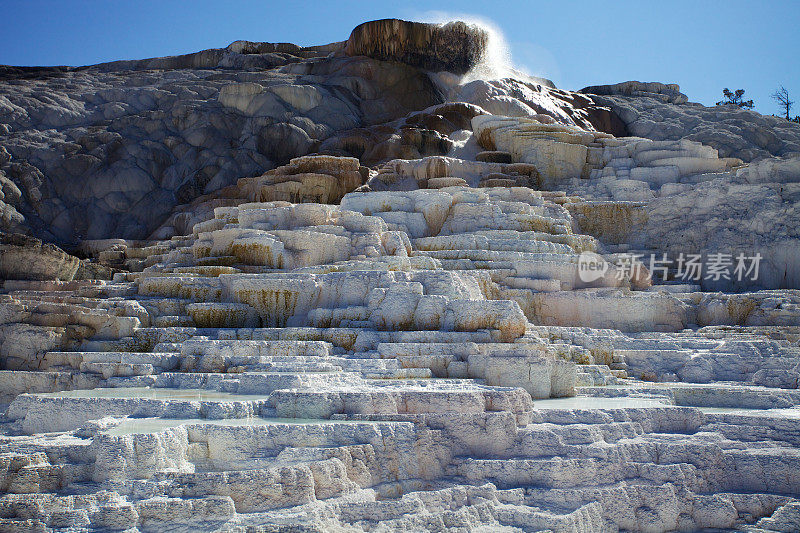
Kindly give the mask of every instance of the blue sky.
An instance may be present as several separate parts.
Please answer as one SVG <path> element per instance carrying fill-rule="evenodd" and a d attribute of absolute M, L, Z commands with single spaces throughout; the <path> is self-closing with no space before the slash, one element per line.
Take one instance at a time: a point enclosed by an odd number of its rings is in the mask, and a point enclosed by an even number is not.
<path fill-rule="evenodd" d="M 534 74 L 546 75 L 560 87 L 569 89 L 628 80 L 676 82 L 691 100 L 710 105 L 721 98 L 721 88 L 746 88 L 746 96 L 755 100 L 757 111 L 768 114 L 780 111 L 769 95 L 782 83 L 798 102 L 793 114 L 800 114 L 800 0 L 752 1 L 675 0 L 665 1 L 485 1 L 434 2 L 414 1 L 244 1 L 198 0 L 193 2 L 139 0 L 135 2 L 87 0 L 83 1 L 1 0 L 3 15 L 0 25 L 0 64 L 29 65 L 81 65 L 113 60 L 171 55 L 224 46 L 237 39 L 314 45 L 346 39 L 353 27 L 366 20 L 391 17 L 419 20 L 462 15 L 488 20 L 503 31 L 515 64 Z"/>

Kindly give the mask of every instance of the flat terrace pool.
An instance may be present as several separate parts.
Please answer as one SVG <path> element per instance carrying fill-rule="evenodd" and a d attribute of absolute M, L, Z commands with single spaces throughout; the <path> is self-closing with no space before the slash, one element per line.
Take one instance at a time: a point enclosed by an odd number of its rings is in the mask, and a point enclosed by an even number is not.
<path fill-rule="evenodd" d="M 264 400 L 268 396 L 255 394 L 251 395 L 230 393 L 212 390 L 138 387 L 121 387 L 119 388 L 102 388 L 75 390 L 35 394 L 38 396 L 56 398 L 141 398 L 157 400 L 233 401 L 241 401 Z"/>
<path fill-rule="evenodd" d="M 780 408 L 762 409 L 746 408 L 724 407 L 695 407 L 704 413 L 709 414 L 724 414 L 745 415 L 796 419 L 800 420 L 800 408 L 796 407 L 790 408 Z"/>
<path fill-rule="evenodd" d="M 716 407 L 678 405 L 672 404 L 668 398 L 618 397 L 586 396 L 578 396 L 574 397 L 534 400 L 534 409 L 611 409 L 634 408 L 667 407 L 689 407 L 710 415 L 719 414 L 745 415 L 794 419 L 800 420 L 800 406 L 785 408 Z"/>
<path fill-rule="evenodd" d="M 359 421 L 315 419 L 269 418 L 253 417 L 233 419 L 202 419 L 198 418 L 186 419 L 138 418 L 127 418 L 115 427 L 102 432 L 114 436 L 154 433 L 183 425 L 207 425 L 230 426 L 260 426 L 286 424 L 300 425 L 319 424 L 375 424 L 380 422 L 372 421 Z"/>
<path fill-rule="evenodd" d="M 633 397 L 614 397 L 574 396 L 576 397 L 559 398 L 555 398 L 540 400 L 534 400 L 534 409 L 606 409 L 629 408 L 664 407 L 672 406 L 666 399 Z"/>

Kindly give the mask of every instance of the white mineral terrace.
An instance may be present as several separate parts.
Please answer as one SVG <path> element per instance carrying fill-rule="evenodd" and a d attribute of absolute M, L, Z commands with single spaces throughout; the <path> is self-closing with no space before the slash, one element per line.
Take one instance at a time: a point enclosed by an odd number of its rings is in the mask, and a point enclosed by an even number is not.
<path fill-rule="evenodd" d="M 11 530 L 28 523 L 17 506 L 37 502 L 36 518 L 51 527 L 210 529 L 261 524 L 404 529 L 484 523 L 493 529 L 574 531 L 732 528 L 747 523 L 768 524 L 777 511 L 789 513 L 800 490 L 800 395 L 797 391 L 797 295 L 785 291 L 780 298 L 792 303 L 777 309 L 770 291 L 741 294 L 758 326 L 731 328 L 731 294 L 698 292 L 692 285 L 652 285 L 610 273 L 593 283 L 582 282 L 576 269 L 579 252 L 599 249 L 596 239 L 574 232 L 567 198 L 524 188 L 455 186 L 426 191 L 349 193 L 338 206 L 267 201 L 215 209 L 213 219 L 196 223 L 193 235 L 152 244 L 145 272 L 118 275 L 113 282 L 7 282 L 3 312 L 17 323 L 5 329 L 5 369 L 0 375 L 6 410 L 0 441 L 3 495 L 0 510 Z M 94 333 L 65 340 L 63 332 L 90 325 Z"/>
<path fill-rule="evenodd" d="M 80 249 L 97 264 L 116 269 L 113 279 L 54 281 L 3 280 L 0 292 L 0 531 L 470 531 L 587 533 L 626 531 L 800 531 L 800 291 L 782 287 L 798 286 L 797 212 L 775 200 L 798 192 L 792 159 L 748 164 L 696 140 L 618 136 L 588 128 L 589 96 L 511 80 L 460 84 L 444 72 L 431 78 L 450 100 L 390 122 L 381 91 L 352 73 L 361 68 L 412 69 L 406 65 L 326 53 L 327 47 L 269 74 L 281 82 L 252 83 L 259 73 L 198 75 L 213 96 L 214 127 L 233 116 L 254 121 L 291 108 L 298 119 L 268 134 L 343 130 L 360 124 L 364 107 L 387 123 L 324 141 L 332 154 L 369 136 L 386 138 L 359 157 L 303 154 L 280 166 L 262 156 L 224 168 L 245 175 L 264 166 L 274 169 L 208 194 L 162 216 L 163 225 L 126 216 L 118 231 L 153 232 L 149 240 L 84 239 Z M 759 283 L 650 278 L 647 268 L 626 269 L 617 262 L 622 253 L 731 250 L 742 251 L 746 243 L 765 256 Z M 441 123 L 446 115 L 459 124 L 448 156 L 409 152 L 401 142 L 422 121 Z M 650 111 L 685 103 L 676 86 L 638 84 Z M 580 271 L 586 251 L 603 261 L 603 272 L 589 280 Z M 714 209 L 745 197 L 749 206 L 722 220 Z M 732 121 L 728 154 L 747 155 Z M 236 50 L 254 43 L 233 43 L 219 61 L 245 61 Z M 314 87 L 339 72 L 324 60 L 343 68 L 336 90 Z M 632 133 L 658 127 L 648 114 L 630 127 Z M 609 97 L 624 119 L 635 111 L 619 96 Z M 357 87 L 364 101 L 339 95 L 344 85 Z M 51 221 L 59 236 L 72 226 Z M 417 69 L 402 79 L 413 89 Z M 42 217 L 57 209 L 43 202 Z M 736 226 L 755 228 L 744 238 Z M 395 152 L 415 157 L 380 158 Z"/>

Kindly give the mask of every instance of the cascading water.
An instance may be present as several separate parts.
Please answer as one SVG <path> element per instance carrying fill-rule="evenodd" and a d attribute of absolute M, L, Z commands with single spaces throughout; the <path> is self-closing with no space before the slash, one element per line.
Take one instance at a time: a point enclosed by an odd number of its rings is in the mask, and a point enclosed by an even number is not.
<path fill-rule="evenodd" d="M 519 77 L 522 73 L 513 67 L 510 49 L 501 30 L 490 21 L 470 15 L 457 15 L 442 13 L 433 13 L 427 17 L 429 22 L 435 23 L 445 27 L 457 21 L 464 22 L 475 36 L 479 36 L 484 42 L 482 55 L 478 63 L 471 68 L 461 79 L 461 83 L 466 83 L 478 79 L 499 79 L 507 77 Z"/>

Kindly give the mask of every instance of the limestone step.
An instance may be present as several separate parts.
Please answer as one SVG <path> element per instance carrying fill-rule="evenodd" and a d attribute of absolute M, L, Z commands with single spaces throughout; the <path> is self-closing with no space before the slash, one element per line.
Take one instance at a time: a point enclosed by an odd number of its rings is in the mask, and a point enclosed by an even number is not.
<path fill-rule="evenodd" d="M 134 364 L 145 364 L 163 371 L 176 370 L 180 365 L 180 359 L 176 353 L 129 352 L 58 352 L 52 351 L 46 353 L 42 361 L 44 370 L 50 366 L 68 366 L 74 369 L 80 369 L 80 365 L 84 363 Z"/>

